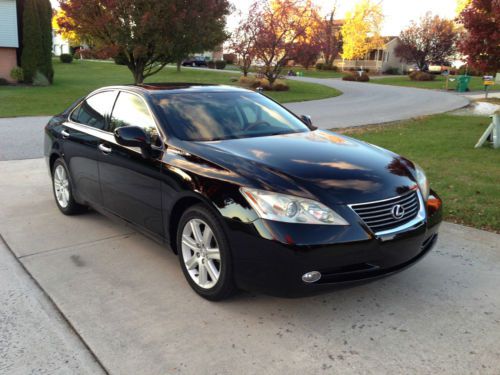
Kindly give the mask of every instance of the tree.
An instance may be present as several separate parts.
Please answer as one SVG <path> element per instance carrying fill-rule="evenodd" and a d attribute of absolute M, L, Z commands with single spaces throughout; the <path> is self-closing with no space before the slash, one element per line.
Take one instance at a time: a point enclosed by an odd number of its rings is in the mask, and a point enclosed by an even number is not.
<path fill-rule="evenodd" d="M 355 5 L 354 10 L 346 13 L 345 21 L 341 29 L 341 33 L 343 41 L 343 46 L 342 57 L 349 60 L 361 58 L 374 49 L 380 49 L 383 45 L 383 40 L 380 35 L 380 30 L 383 19 L 382 7 L 380 3 L 375 3 L 370 0 L 361 0 Z"/>
<path fill-rule="evenodd" d="M 264 64 L 264 69 L 263 73 L 272 87 L 285 65 L 293 56 L 295 50 L 295 46 L 299 38 L 307 36 L 307 31 L 314 19 L 314 15 L 315 9 L 309 0 L 274 0 L 261 2 L 255 8 L 256 35 L 255 44 L 255 57 L 261 60 Z"/>
<path fill-rule="evenodd" d="M 421 18 L 418 24 L 414 21 L 404 30 L 400 34 L 400 42 L 395 51 L 396 55 L 410 62 L 415 62 L 422 71 L 429 63 L 442 64 L 446 64 L 456 51 L 456 43 L 458 36 L 454 23 L 450 20 L 443 19 L 438 16 L 432 16 L 430 12 Z"/>
<path fill-rule="evenodd" d="M 173 59 L 176 63 L 179 72 L 182 61 L 191 54 L 198 53 L 208 50 L 213 50 L 225 41 L 229 36 L 225 31 L 225 17 L 229 12 L 230 8 L 228 2 L 215 0 L 201 0 L 195 1 L 175 0 L 175 5 L 176 9 L 182 9 L 182 17 L 176 20 L 174 24 L 174 30 L 175 38 L 171 52 Z"/>
<path fill-rule="evenodd" d="M 255 17 L 259 15 L 259 3 L 255 2 L 250 6 L 247 18 L 242 20 L 240 24 L 232 34 L 231 37 L 230 48 L 237 56 L 239 60 L 239 65 L 245 77 L 247 76 L 255 57 L 255 44 L 258 27 L 258 23 Z"/>
<path fill-rule="evenodd" d="M 24 4 L 23 17 L 23 49 L 21 57 L 21 65 L 23 69 L 24 77 L 24 81 L 31 83 L 37 72 L 43 74 L 49 82 L 53 82 L 52 51 L 52 29 L 51 24 L 52 10 L 51 5 L 49 0 L 27 0 Z"/>
<path fill-rule="evenodd" d="M 332 66 L 340 51 L 342 46 L 341 30 L 340 21 L 335 20 L 336 8 L 336 3 L 331 11 L 327 15 L 320 23 L 317 32 L 320 49 L 324 59 L 324 64 L 328 67 Z"/>
<path fill-rule="evenodd" d="M 75 21 L 74 25 L 60 25 L 63 31 L 74 31 L 79 35 L 90 40 L 99 48 L 113 51 L 114 55 L 121 54 L 133 75 L 135 84 L 143 83 L 144 79 L 159 72 L 168 62 L 175 62 L 191 53 L 212 48 L 219 43 L 224 32 L 225 18 L 229 10 L 228 0 L 161 0 L 61 0 L 61 8 L 67 16 Z"/>
<path fill-rule="evenodd" d="M 459 49 L 467 58 L 467 62 L 473 67 L 481 71 L 495 73 L 500 70 L 500 0 L 472 0 L 469 5 L 460 14 L 458 20 L 466 30 L 459 43 Z"/>
<path fill-rule="evenodd" d="M 75 29 L 75 22 L 72 18 L 68 17 L 62 9 L 58 9 L 53 16 L 52 21 L 52 27 L 55 32 L 59 34 L 73 47 L 79 46 L 82 42 L 81 38 L 76 34 Z"/>

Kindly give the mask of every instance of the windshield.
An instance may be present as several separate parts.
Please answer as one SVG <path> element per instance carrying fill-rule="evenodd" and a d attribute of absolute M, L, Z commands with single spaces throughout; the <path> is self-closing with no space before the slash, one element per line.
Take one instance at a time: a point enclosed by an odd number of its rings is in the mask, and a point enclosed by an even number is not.
<path fill-rule="evenodd" d="M 168 123 L 177 138 L 193 141 L 211 141 L 229 139 L 265 136 L 309 131 L 308 127 L 300 120 L 280 106 L 259 93 L 235 92 L 199 92 L 197 93 L 180 93 L 164 94 L 157 96 L 156 102 L 165 115 Z"/>

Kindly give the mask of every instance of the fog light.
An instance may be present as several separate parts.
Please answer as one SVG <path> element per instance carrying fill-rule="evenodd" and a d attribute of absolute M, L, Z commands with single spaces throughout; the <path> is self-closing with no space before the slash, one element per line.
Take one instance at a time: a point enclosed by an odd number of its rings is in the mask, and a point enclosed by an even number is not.
<path fill-rule="evenodd" d="M 308 283 L 313 283 L 318 281 L 321 277 L 321 273 L 317 271 L 312 271 L 304 274 L 302 277 L 303 282 Z"/>

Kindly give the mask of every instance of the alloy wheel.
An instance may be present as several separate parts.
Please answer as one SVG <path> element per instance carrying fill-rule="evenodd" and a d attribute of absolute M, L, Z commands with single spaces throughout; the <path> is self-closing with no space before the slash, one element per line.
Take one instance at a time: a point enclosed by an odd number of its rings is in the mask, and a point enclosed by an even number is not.
<path fill-rule="evenodd" d="M 67 173 L 65 168 L 61 165 L 57 165 L 56 169 L 55 169 L 53 178 L 54 188 L 55 193 L 57 202 L 62 208 L 66 208 L 68 206 L 70 199 L 69 181 Z"/>
<path fill-rule="evenodd" d="M 182 257 L 186 268 L 192 280 L 200 287 L 205 289 L 209 289 L 215 286 L 220 276 L 222 263 L 218 243 L 213 231 L 207 223 L 200 219 L 195 218 L 188 221 L 183 228 L 182 237 Z"/>

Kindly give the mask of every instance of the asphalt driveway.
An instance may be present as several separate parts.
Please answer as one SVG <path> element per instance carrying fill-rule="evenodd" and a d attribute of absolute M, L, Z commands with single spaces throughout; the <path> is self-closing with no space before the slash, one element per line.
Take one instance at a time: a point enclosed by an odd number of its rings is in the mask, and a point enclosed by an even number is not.
<path fill-rule="evenodd" d="M 343 94 L 337 97 L 307 102 L 291 103 L 285 105 L 297 114 L 311 114 L 314 125 L 324 129 L 338 128 L 382 123 L 403 120 L 416 117 L 451 111 L 468 105 L 469 101 L 466 97 L 441 91 L 367 83 L 350 82 L 339 79 L 327 79 L 300 77 L 289 77 L 292 79 L 321 84 L 341 90 Z"/>
<path fill-rule="evenodd" d="M 327 85 L 341 90 L 343 94 L 338 97 L 320 100 L 286 104 L 287 107 L 298 114 L 310 114 L 315 125 L 321 128 L 326 129 L 372 124 L 407 119 L 419 116 L 445 112 L 468 105 L 469 100 L 465 97 L 443 92 L 394 86 L 347 82 L 337 79 L 322 79 L 295 77 L 295 79 Z M 12 160 L 36 158 L 43 156 L 43 146 L 42 129 L 51 117 L 45 116 L 38 117 L 0 118 L 0 160 Z"/>
<path fill-rule="evenodd" d="M 104 369 L 111 374 L 284 374 L 381 374 L 394 373 L 417 374 L 497 374 L 500 367 L 500 271 L 500 235 L 493 234 L 447 223 L 443 224 L 437 247 L 417 265 L 395 276 L 365 285 L 301 299 L 285 299 L 243 293 L 225 303 L 210 303 L 194 294 L 184 279 L 176 257 L 168 248 L 153 242 L 125 226 L 115 224 L 95 213 L 66 218 L 58 212 L 51 195 L 49 178 L 42 159 L 0 162 L 0 233 L 11 250 L 61 312 Z M 12 338 L 0 334 L 0 346 L 10 346 Z M 93 373 L 86 367 L 82 366 L 70 373 Z"/>

